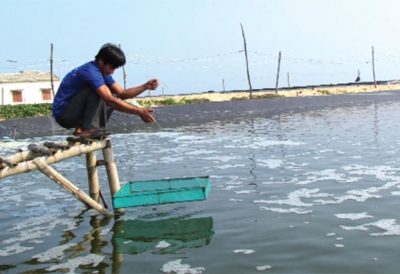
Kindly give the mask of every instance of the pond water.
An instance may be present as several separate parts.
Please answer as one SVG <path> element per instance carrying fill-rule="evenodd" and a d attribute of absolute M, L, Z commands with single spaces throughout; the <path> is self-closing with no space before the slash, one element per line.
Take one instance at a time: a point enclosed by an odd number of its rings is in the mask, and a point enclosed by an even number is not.
<path fill-rule="evenodd" d="M 356 105 L 349 107 L 332 107 L 315 110 L 302 110 L 265 117 L 244 117 L 169 128 L 154 124 L 144 131 L 111 135 L 121 186 L 128 182 L 173 177 L 210 175 L 212 187 L 208 198 L 202 201 L 127 208 L 124 216 L 106 219 L 93 210 L 86 210 L 85 206 L 41 173 L 36 171 L 2 179 L 0 186 L 0 269 L 5 273 L 94 273 L 319 273 L 350 272 L 365 273 L 400 272 L 398 253 L 400 239 L 399 212 L 398 207 L 400 199 L 399 124 L 400 108 L 399 101 Z M 85 157 L 80 156 L 51 165 L 72 182 L 87 192 Z M 105 170 L 101 167 L 99 171 L 101 187 L 109 206 L 111 201 Z M 27 144 L 66 140 L 66 135 L 21 140 Z M 0 147 L 1 155 L 11 155 L 17 147 Z"/>

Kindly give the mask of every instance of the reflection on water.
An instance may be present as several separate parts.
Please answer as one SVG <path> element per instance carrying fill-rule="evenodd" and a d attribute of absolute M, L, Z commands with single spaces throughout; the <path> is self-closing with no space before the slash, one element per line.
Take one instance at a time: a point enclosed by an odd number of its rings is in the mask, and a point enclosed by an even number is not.
<path fill-rule="evenodd" d="M 213 187 L 207 201 L 128 208 L 125 215 L 117 219 L 100 217 L 94 210 L 88 210 L 72 196 L 37 171 L 3 179 L 0 186 L 0 270 L 6 273 L 45 272 L 156 273 L 256 273 L 262 271 L 277 273 L 397 272 L 400 266 L 397 259 L 399 230 L 398 204 L 400 193 L 400 174 L 398 129 L 400 110 L 399 102 L 354 105 L 350 107 L 332 107 L 316 110 L 299 110 L 262 117 L 241 117 L 173 128 L 151 125 L 147 131 L 113 135 L 112 140 L 121 183 L 175 177 L 210 175 Z M 53 165 L 55 169 L 87 192 L 85 157 L 76 157 Z M 100 184 L 105 197 L 110 200 L 106 171 L 99 168 Z M 46 138 L 32 138 L 25 142 L 64 141 L 66 136 L 53 136 Z M 2 155 L 11 155 L 18 147 L 0 147 Z"/>
<path fill-rule="evenodd" d="M 212 228 L 213 226 L 212 217 L 207 218 L 183 219 L 176 218 L 164 220 L 149 221 L 135 220 L 127 220 L 129 221 L 120 220 L 116 222 L 113 228 L 114 235 L 113 239 L 116 245 L 115 248 L 117 253 L 138 254 L 155 248 L 160 248 L 152 254 L 162 254 L 173 253 L 180 249 L 185 248 L 201 247 L 209 244 L 213 233 Z"/>

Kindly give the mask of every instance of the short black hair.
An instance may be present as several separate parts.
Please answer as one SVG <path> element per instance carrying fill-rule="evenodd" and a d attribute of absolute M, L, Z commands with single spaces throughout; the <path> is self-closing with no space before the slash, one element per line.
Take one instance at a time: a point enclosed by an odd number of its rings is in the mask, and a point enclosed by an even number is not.
<path fill-rule="evenodd" d="M 100 49 L 98 53 L 95 57 L 96 62 L 97 62 L 101 59 L 103 60 L 104 64 L 109 64 L 111 65 L 115 68 L 121 67 L 121 66 L 125 65 L 126 61 L 125 55 L 123 51 L 116 45 L 111 43 L 105 43 Z"/>

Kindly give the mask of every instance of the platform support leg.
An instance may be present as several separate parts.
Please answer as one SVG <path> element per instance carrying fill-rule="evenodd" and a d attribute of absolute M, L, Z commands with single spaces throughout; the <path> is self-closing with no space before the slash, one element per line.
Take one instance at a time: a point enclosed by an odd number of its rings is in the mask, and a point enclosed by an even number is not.
<path fill-rule="evenodd" d="M 69 192 L 73 195 L 80 201 L 87 205 L 96 210 L 103 215 L 109 217 L 113 216 L 113 214 L 104 208 L 90 197 L 83 191 L 70 182 L 64 177 L 43 161 L 39 159 L 32 160 L 37 167 L 39 171 L 40 171 L 46 175 L 51 179 Z"/>
<path fill-rule="evenodd" d="M 120 189 L 120 184 L 117 170 L 116 166 L 116 162 L 114 158 L 111 142 L 110 140 L 107 140 L 107 146 L 102 150 L 104 158 L 109 184 L 111 197 L 112 201 L 113 201 L 115 193 L 117 193 Z M 114 208 L 114 213 L 122 215 L 125 212 L 123 208 L 117 209 Z"/>
<path fill-rule="evenodd" d="M 96 152 L 94 151 L 93 151 L 86 154 L 86 163 L 88 178 L 89 190 L 89 194 L 92 199 L 97 202 L 99 202 L 99 186 L 97 164 Z"/>

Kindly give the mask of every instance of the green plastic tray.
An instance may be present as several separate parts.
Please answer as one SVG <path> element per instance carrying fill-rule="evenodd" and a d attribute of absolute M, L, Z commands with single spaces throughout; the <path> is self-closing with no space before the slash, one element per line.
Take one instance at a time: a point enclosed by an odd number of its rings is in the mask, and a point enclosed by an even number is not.
<path fill-rule="evenodd" d="M 209 176 L 204 176 L 202 177 L 196 177 L 176 178 L 156 180 L 133 182 L 131 182 L 122 187 L 114 196 L 113 203 L 113 208 L 122 208 L 138 206 L 159 204 L 183 202 L 202 200 L 207 199 L 210 189 L 210 181 Z"/>

